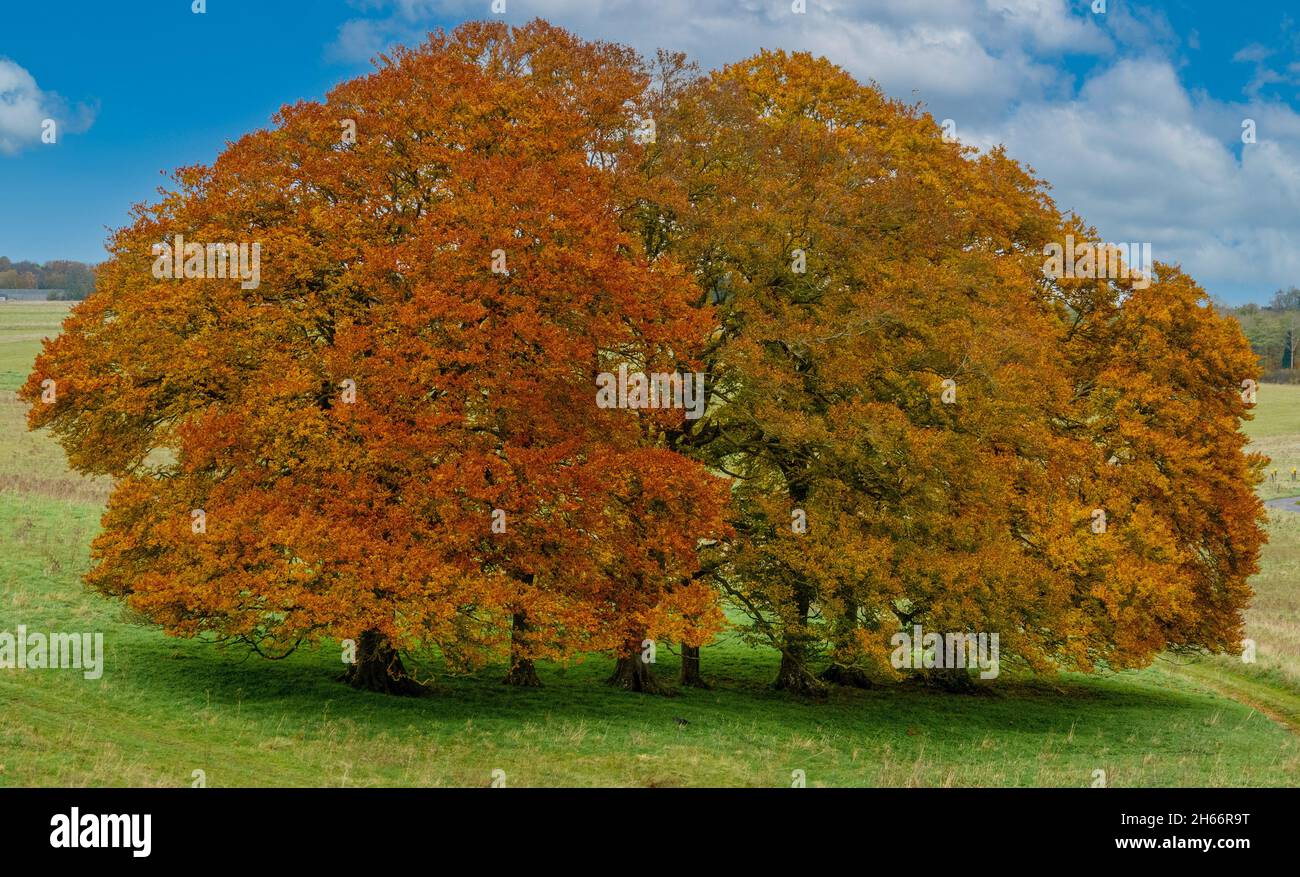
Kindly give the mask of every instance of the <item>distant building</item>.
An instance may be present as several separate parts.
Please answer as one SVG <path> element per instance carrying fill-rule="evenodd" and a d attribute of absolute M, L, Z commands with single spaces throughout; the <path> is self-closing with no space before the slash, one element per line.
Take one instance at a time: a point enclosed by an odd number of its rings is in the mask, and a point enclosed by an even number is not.
<path fill-rule="evenodd" d="M 45 301 L 53 295 L 56 299 L 65 294 L 65 290 L 59 289 L 8 289 L 0 288 L 0 301 Z"/>

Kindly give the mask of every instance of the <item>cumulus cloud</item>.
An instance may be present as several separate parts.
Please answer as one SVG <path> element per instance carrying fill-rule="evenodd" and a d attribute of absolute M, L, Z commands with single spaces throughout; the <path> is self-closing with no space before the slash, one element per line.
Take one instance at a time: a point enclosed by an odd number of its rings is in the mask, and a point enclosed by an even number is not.
<path fill-rule="evenodd" d="M 327 56 L 333 60 L 348 61 L 372 58 L 379 54 L 394 41 L 389 28 L 379 22 L 363 19 L 352 19 L 340 26 L 336 39 L 327 49 Z"/>
<path fill-rule="evenodd" d="M 1168 59 L 1123 60 L 1086 81 L 1075 98 L 1059 102 L 1040 102 L 1018 106 L 1005 121 L 973 136 L 979 146 L 1005 143 L 1010 153 L 1030 163 L 1039 175 L 1052 182 L 1058 206 L 1079 213 L 1109 241 L 1151 242 L 1157 260 L 1180 263 L 1212 292 L 1270 289 L 1300 282 L 1300 218 L 1293 206 L 1300 195 L 1300 115 L 1283 103 L 1256 101 L 1231 103 L 1188 92 Z M 1257 143 L 1242 144 L 1242 120 L 1256 122 Z"/>
<path fill-rule="evenodd" d="M 873 80 L 891 94 L 908 100 L 922 99 L 933 105 L 961 105 L 965 117 L 973 120 L 1000 112 L 1009 102 L 1058 90 L 1067 79 L 1054 67 L 1062 54 L 1105 54 L 1113 50 L 1112 39 L 1090 18 L 1072 14 L 1066 0 L 939 0 L 808 0 L 806 14 L 794 14 L 785 0 L 579 0 L 551 0 L 543 4 L 526 4 L 508 0 L 506 20 L 517 24 L 537 14 L 588 37 L 619 41 L 649 55 L 662 46 L 683 51 L 706 68 L 726 65 L 766 47 L 809 51 L 834 59 L 863 80 Z M 489 0 L 370 0 L 366 5 L 371 14 L 345 23 L 326 53 L 334 59 L 360 61 L 393 44 L 420 41 L 432 21 L 459 21 L 485 16 Z"/>
<path fill-rule="evenodd" d="M 26 147 L 41 143 L 44 120 L 53 119 L 56 124 L 55 132 L 59 135 L 87 130 L 94 119 L 94 109 L 83 105 L 71 109 L 57 94 L 41 90 L 33 76 L 24 68 L 8 58 L 0 57 L 0 155 L 15 155 Z"/>

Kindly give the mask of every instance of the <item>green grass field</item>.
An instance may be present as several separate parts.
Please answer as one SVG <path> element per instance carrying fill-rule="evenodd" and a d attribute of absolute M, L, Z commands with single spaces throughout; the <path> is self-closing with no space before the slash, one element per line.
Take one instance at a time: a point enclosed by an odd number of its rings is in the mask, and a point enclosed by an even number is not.
<path fill-rule="evenodd" d="M 1272 459 L 1266 469 L 1266 479 L 1260 490 L 1260 495 L 1266 498 L 1300 495 L 1300 385 L 1264 384 L 1258 389 L 1254 420 L 1246 426 L 1252 440 L 1252 449 L 1268 455 Z M 1292 482 L 1290 473 L 1294 467 L 1297 471 L 1296 480 Z"/>
<path fill-rule="evenodd" d="M 951 696 L 910 689 L 834 691 L 826 703 L 804 703 L 769 689 L 777 655 L 744 647 L 727 635 L 703 650 L 704 669 L 716 689 L 657 699 L 601 685 L 612 664 L 602 655 L 568 666 L 542 666 L 543 690 L 502 687 L 500 666 L 469 676 L 447 676 L 432 658 L 419 667 L 436 678 L 434 697 L 410 700 L 353 691 L 333 679 L 344 667 L 334 647 L 271 662 L 204 643 L 171 639 L 125 619 L 120 606 L 83 591 L 80 581 L 107 487 L 68 472 L 61 451 L 46 434 L 27 434 L 14 390 L 26 375 L 43 335 L 55 334 L 66 304 L 0 303 L 0 437 L 9 451 L 0 463 L 0 630 L 103 631 L 106 653 L 103 677 L 90 682 L 77 670 L 0 670 L 0 786 L 184 786 L 202 769 L 210 786 L 486 786 L 499 768 L 510 786 L 789 786 L 793 770 L 805 771 L 808 786 L 1090 786 L 1101 769 L 1109 786 L 1300 785 L 1300 601 L 1294 585 L 1300 560 L 1300 514 L 1276 511 L 1247 631 L 1259 644 L 1256 665 L 1229 658 L 1164 659 L 1148 670 L 1095 677 L 1005 680 L 984 696 Z M 1300 388 L 1263 386 L 1252 433 L 1261 449 L 1300 464 Z M 675 678 L 676 658 L 660 650 L 659 673 Z"/>

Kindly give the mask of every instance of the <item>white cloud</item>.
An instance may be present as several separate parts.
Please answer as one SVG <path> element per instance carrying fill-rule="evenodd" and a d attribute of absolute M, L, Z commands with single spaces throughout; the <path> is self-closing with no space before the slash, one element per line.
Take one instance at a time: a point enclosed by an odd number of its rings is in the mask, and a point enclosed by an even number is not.
<path fill-rule="evenodd" d="M 1119 62 L 1086 82 L 1073 100 L 1020 105 L 1005 121 L 971 136 L 976 145 L 1006 144 L 1010 153 L 1032 165 L 1039 176 L 1050 181 L 1059 207 L 1078 212 L 1109 241 L 1151 241 L 1157 260 L 1179 263 L 1212 293 L 1258 293 L 1300 282 L 1300 216 L 1293 206 L 1300 197 L 1300 114 L 1278 102 L 1227 103 L 1186 91 L 1170 61 L 1151 59 Z M 1249 117 L 1256 121 L 1258 143 L 1241 144 L 1241 122 Z"/>
<path fill-rule="evenodd" d="M 1234 54 L 1232 61 L 1256 63 L 1264 61 L 1273 54 L 1272 50 L 1257 43 L 1253 43 L 1244 47 Z"/>
<path fill-rule="evenodd" d="M 89 127 L 94 117 L 93 110 L 83 105 L 71 110 L 57 94 L 42 91 L 34 78 L 27 70 L 8 58 L 0 57 L 0 155 L 14 155 L 26 147 L 41 143 L 42 127 L 45 119 L 53 119 L 56 123 L 55 131 L 59 137 L 64 133 L 83 131 Z"/>
<path fill-rule="evenodd" d="M 373 58 L 382 51 L 391 40 L 381 23 L 365 19 L 353 19 L 340 26 L 336 40 L 327 48 L 327 56 L 334 60 L 348 61 Z"/>
<path fill-rule="evenodd" d="M 985 0 L 989 12 L 998 17 L 1005 28 L 1001 33 L 1010 37 L 1023 37 L 1031 48 L 1038 51 L 1065 51 L 1103 53 L 1111 48 L 1111 41 L 1092 19 L 1071 15 L 1065 0 Z"/>

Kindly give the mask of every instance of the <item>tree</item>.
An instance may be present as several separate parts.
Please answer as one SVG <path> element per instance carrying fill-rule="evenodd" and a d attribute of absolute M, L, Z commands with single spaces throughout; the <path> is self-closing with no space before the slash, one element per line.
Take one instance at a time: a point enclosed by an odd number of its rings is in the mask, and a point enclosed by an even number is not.
<path fill-rule="evenodd" d="M 669 249 L 692 261 L 718 317 L 708 368 L 717 405 L 684 444 L 735 479 L 736 530 L 720 582 L 751 620 L 749 634 L 782 650 L 776 687 L 814 695 L 824 690 L 811 665 L 824 640 L 831 639 L 836 678 L 863 681 L 865 669 L 878 670 L 897 619 L 942 618 L 942 598 L 995 586 L 1017 553 L 1004 520 L 1007 513 L 955 516 L 958 503 L 1005 509 L 991 465 L 1016 475 L 998 456 L 1039 434 L 1021 428 L 1038 415 L 1038 390 L 1024 387 L 1028 373 L 1051 374 L 1051 336 L 1031 279 L 1038 267 L 1016 248 L 1018 236 L 1046 221 L 1030 186 L 1011 176 L 1001 204 L 990 197 L 1007 165 L 999 156 L 967 163 L 928 120 L 860 85 L 831 65 L 804 55 L 763 53 L 698 84 L 663 130 L 691 132 L 665 139 L 663 164 L 650 170 L 675 181 L 676 202 L 649 200 L 637 215 L 644 229 L 669 228 Z M 964 405 L 948 407 L 941 400 L 945 380 L 960 382 Z M 1035 386 L 1045 392 L 1064 390 L 1049 378 Z"/>
<path fill-rule="evenodd" d="M 683 412 L 599 409 L 594 376 L 612 363 L 687 369 L 703 336 L 688 277 L 666 259 L 652 264 L 634 254 L 613 213 L 610 158 L 631 136 L 623 96 L 642 87 L 626 50 L 585 43 L 537 21 L 523 29 L 474 23 L 383 59 L 374 74 L 338 86 L 323 103 L 303 102 L 281 109 L 274 126 L 233 143 L 212 166 L 180 169 L 175 188 L 115 235 L 95 293 L 72 311 L 59 338 L 47 342 L 25 387 L 32 427 L 51 427 L 77 470 L 114 475 L 115 485 L 87 581 L 176 634 L 237 640 L 270 657 L 325 638 L 354 639 L 358 646 L 352 684 L 401 694 L 419 691 L 398 654 L 434 646 L 454 668 L 510 657 L 512 681 L 531 683 L 530 661 L 606 649 L 625 653 L 631 634 L 705 640 L 721 622 L 711 588 L 692 584 L 698 537 L 721 531 L 725 486 L 695 462 L 654 444 Z M 162 278 L 157 245 L 181 238 L 235 246 L 198 252 L 197 262 L 260 252 L 260 276 Z M 47 379 L 57 387 L 54 404 L 39 403 Z"/>
<path fill-rule="evenodd" d="M 62 290 L 61 297 L 66 300 L 79 300 L 86 297 L 94 288 L 94 268 L 79 262 L 63 260 L 55 260 L 46 263 L 40 272 L 38 288 L 57 290 Z"/>
<path fill-rule="evenodd" d="M 1282 311 L 1289 310 L 1300 310 L 1300 288 L 1292 286 L 1285 290 L 1280 289 L 1275 292 L 1269 307 L 1274 310 Z"/>
<path fill-rule="evenodd" d="M 919 623 L 932 632 L 999 632 L 1003 649 L 1032 668 L 1140 665 L 1166 645 L 1228 649 L 1239 626 L 1243 589 L 1261 539 L 1232 383 L 1253 375 L 1241 338 L 1163 282 L 1141 296 L 1127 282 L 1057 283 L 1043 278 L 1044 246 L 1075 229 L 1062 220 L 1039 183 L 997 149 L 980 156 L 944 140 L 934 120 L 808 55 L 765 52 L 701 80 L 670 64 L 661 100 L 660 144 L 643 161 L 644 186 L 626 190 L 624 218 L 647 252 L 672 254 L 695 267 L 701 309 L 713 315 L 714 332 L 705 356 L 712 403 L 706 417 L 677 436 L 675 445 L 733 478 L 735 538 L 724 545 L 716 581 L 748 621 L 747 635 L 782 651 L 776 687 L 814 696 L 825 691 L 812 663 L 828 651 L 828 680 L 857 684 L 890 674 L 890 637 Z M 1142 494 L 1148 466 L 1117 464 L 1114 433 L 1147 407 L 1125 408 L 1119 421 L 1083 407 L 1098 403 L 1096 375 L 1127 354 L 1117 327 L 1141 328 L 1146 304 L 1172 293 L 1178 327 L 1202 322 L 1221 346 L 1224 367 L 1203 376 L 1204 362 L 1191 362 L 1167 393 L 1189 392 L 1212 420 L 1218 456 L 1166 483 L 1166 508 Z M 1167 446 L 1189 449 L 1191 429 L 1165 419 L 1149 426 Z M 1226 504 L 1224 521 L 1186 508 L 1209 485 Z M 1132 598 L 1152 587 L 1188 617 L 1176 621 Z M 1117 527 L 1094 540 L 1090 515 L 1108 507 Z M 1209 603 L 1180 602 L 1187 588 L 1197 588 Z M 1163 515 L 1168 533 L 1141 529 Z M 1191 562 L 1195 554 L 1216 558 L 1205 568 Z M 1121 604 L 1133 618 L 1117 625 Z"/>
<path fill-rule="evenodd" d="M 1154 281 L 1145 289 L 1076 281 L 1060 283 L 1075 316 L 1071 333 L 1063 339 L 1073 373 L 1075 414 L 1058 422 L 1064 429 L 1085 435 L 1094 449 L 1082 496 L 1105 515 L 1103 532 L 1080 535 L 1056 563 L 1067 563 L 1077 587 L 1070 613 L 1080 621 L 1063 629 L 1055 648 L 1073 666 L 1090 670 L 1100 662 L 1113 667 L 1143 666 L 1163 649 L 1237 651 L 1250 594 L 1248 578 L 1257 571 L 1258 553 L 1265 538 L 1263 506 L 1252 488 L 1261 480 L 1264 457 L 1243 452 L 1247 439 L 1238 427 L 1253 404 L 1250 387 L 1259 379 L 1258 365 L 1236 322 L 1211 308 L 1202 289 L 1175 266 L 1156 264 Z"/>

